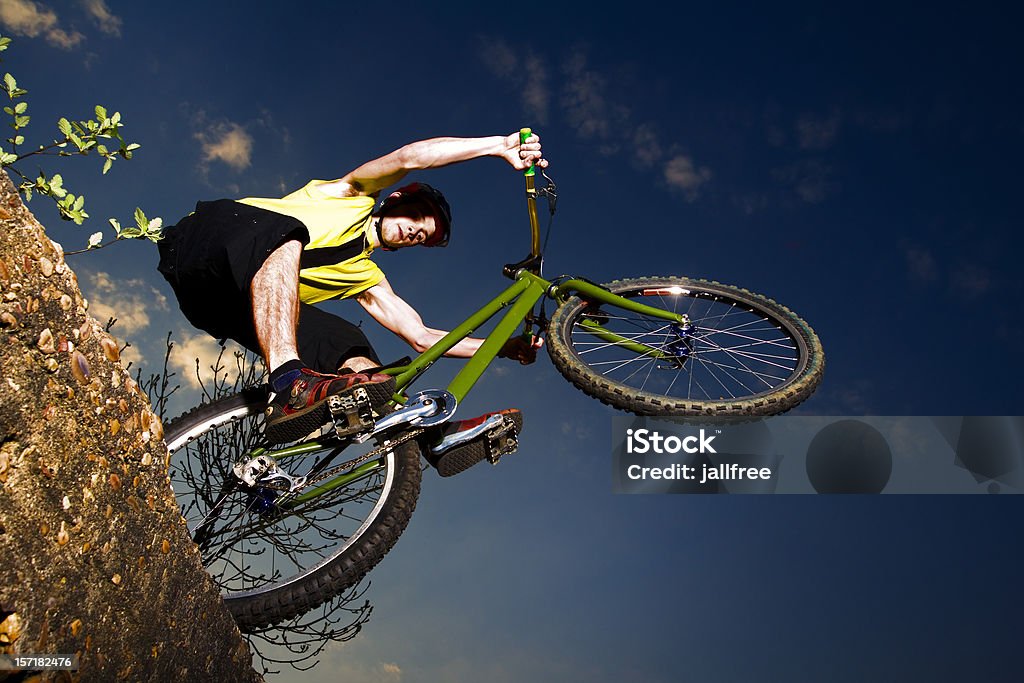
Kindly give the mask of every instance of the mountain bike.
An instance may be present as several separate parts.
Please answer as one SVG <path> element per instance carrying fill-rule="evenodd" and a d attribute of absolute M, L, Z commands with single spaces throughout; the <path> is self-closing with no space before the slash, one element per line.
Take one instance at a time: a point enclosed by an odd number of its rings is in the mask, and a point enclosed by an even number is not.
<path fill-rule="evenodd" d="M 825 370 L 822 346 L 811 328 L 785 306 L 742 288 L 683 277 L 644 277 L 597 284 L 580 277 L 544 278 L 537 201 L 546 197 L 553 217 L 557 188 L 545 172 L 545 187 L 537 187 L 534 167 L 526 171 L 526 192 L 531 235 L 530 256 L 503 269 L 512 284 L 417 358 L 384 371 L 396 377 L 397 392 L 391 405 L 375 415 L 358 396 L 330 404 L 334 421 L 301 442 L 272 448 L 263 441 L 261 425 L 268 398 L 267 386 L 256 386 L 196 408 L 169 423 L 164 432 L 171 455 L 171 479 L 190 532 L 240 628 L 247 631 L 293 618 L 327 601 L 362 579 L 394 545 L 414 512 L 422 477 L 420 456 L 433 429 L 447 422 L 507 341 L 521 328 L 524 335 L 545 336 L 550 359 L 563 376 L 586 394 L 612 406 L 641 415 L 684 416 L 761 416 L 784 412 L 812 395 Z M 444 389 L 410 390 L 444 352 L 504 311 L 480 348 Z M 500 421 L 488 425 L 472 446 L 493 463 L 516 448 L 516 432 Z M 548 318 L 544 302 L 557 306 Z"/>

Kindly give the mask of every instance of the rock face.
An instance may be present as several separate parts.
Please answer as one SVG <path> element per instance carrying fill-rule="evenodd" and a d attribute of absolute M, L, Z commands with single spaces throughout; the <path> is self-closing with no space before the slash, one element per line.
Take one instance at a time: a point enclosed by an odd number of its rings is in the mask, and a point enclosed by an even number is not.
<path fill-rule="evenodd" d="M 250 654 L 191 543 L 170 489 L 162 427 L 146 397 L 118 362 L 118 345 L 88 313 L 74 273 L 23 203 L 7 175 L 0 172 L 0 653 L 79 654 L 80 667 L 71 680 L 261 680 L 252 669 Z"/>

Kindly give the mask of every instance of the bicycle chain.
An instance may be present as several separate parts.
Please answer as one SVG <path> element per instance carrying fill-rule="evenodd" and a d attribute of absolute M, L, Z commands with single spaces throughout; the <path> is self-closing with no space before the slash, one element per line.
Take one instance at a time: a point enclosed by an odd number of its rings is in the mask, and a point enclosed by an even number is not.
<path fill-rule="evenodd" d="M 315 478 L 304 483 L 303 487 L 311 486 L 364 463 L 380 456 L 408 441 L 417 437 L 423 433 L 425 429 L 414 429 L 403 433 L 394 439 L 387 442 L 363 455 L 335 466 L 321 473 Z M 285 491 L 291 490 L 285 485 L 278 485 L 258 484 L 263 488 Z"/>

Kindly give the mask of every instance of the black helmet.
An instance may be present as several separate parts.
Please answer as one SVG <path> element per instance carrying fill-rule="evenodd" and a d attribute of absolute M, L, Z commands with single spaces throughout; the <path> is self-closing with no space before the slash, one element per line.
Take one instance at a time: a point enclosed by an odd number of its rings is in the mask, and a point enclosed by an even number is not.
<path fill-rule="evenodd" d="M 428 205 L 435 220 L 436 229 L 432 236 L 423 245 L 429 247 L 444 247 L 448 244 L 451 228 L 452 216 L 450 207 L 443 194 L 426 183 L 415 182 L 400 188 L 386 197 L 375 211 L 375 215 L 380 215 L 397 206 L 408 202 L 417 201 Z"/>

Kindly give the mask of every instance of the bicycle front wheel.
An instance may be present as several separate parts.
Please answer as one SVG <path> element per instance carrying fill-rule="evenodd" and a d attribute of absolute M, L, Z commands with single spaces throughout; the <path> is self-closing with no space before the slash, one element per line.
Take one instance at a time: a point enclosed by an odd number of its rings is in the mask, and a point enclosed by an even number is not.
<path fill-rule="evenodd" d="M 420 488 L 419 446 L 412 439 L 358 466 L 357 471 L 344 473 L 344 483 L 329 489 L 306 486 L 293 495 L 277 489 L 245 485 L 232 474 L 234 464 L 259 452 L 267 394 L 265 389 L 245 391 L 196 408 L 171 422 L 164 431 L 171 457 L 170 477 L 180 508 L 207 570 L 221 588 L 226 603 L 243 633 L 294 618 L 324 603 L 356 584 L 394 545 L 414 511 Z M 304 475 L 318 459 L 332 459 L 336 463 L 352 458 L 353 454 L 326 445 L 285 459 L 282 451 L 267 451 L 292 476 Z"/>
<path fill-rule="evenodd" d="M 783 413 L 809 397 L 820 383 L 824 368 L 824 355 L 819 339 L 810 327 L 790 310 L 763 296 L 733 286 L 678 277 L 651 277 L 613 281 L 603 287 L 621 297 L 686 316 L 682 324 L 623 309 L 613 303 L 593 301 L 577 296 L 570 297 L 555 312 L 549 324 L 548 350 L 554 364 L 568 380 L 587 394 L 613 406 L 639 415 L 720 416 L 759 416 Z"/>

